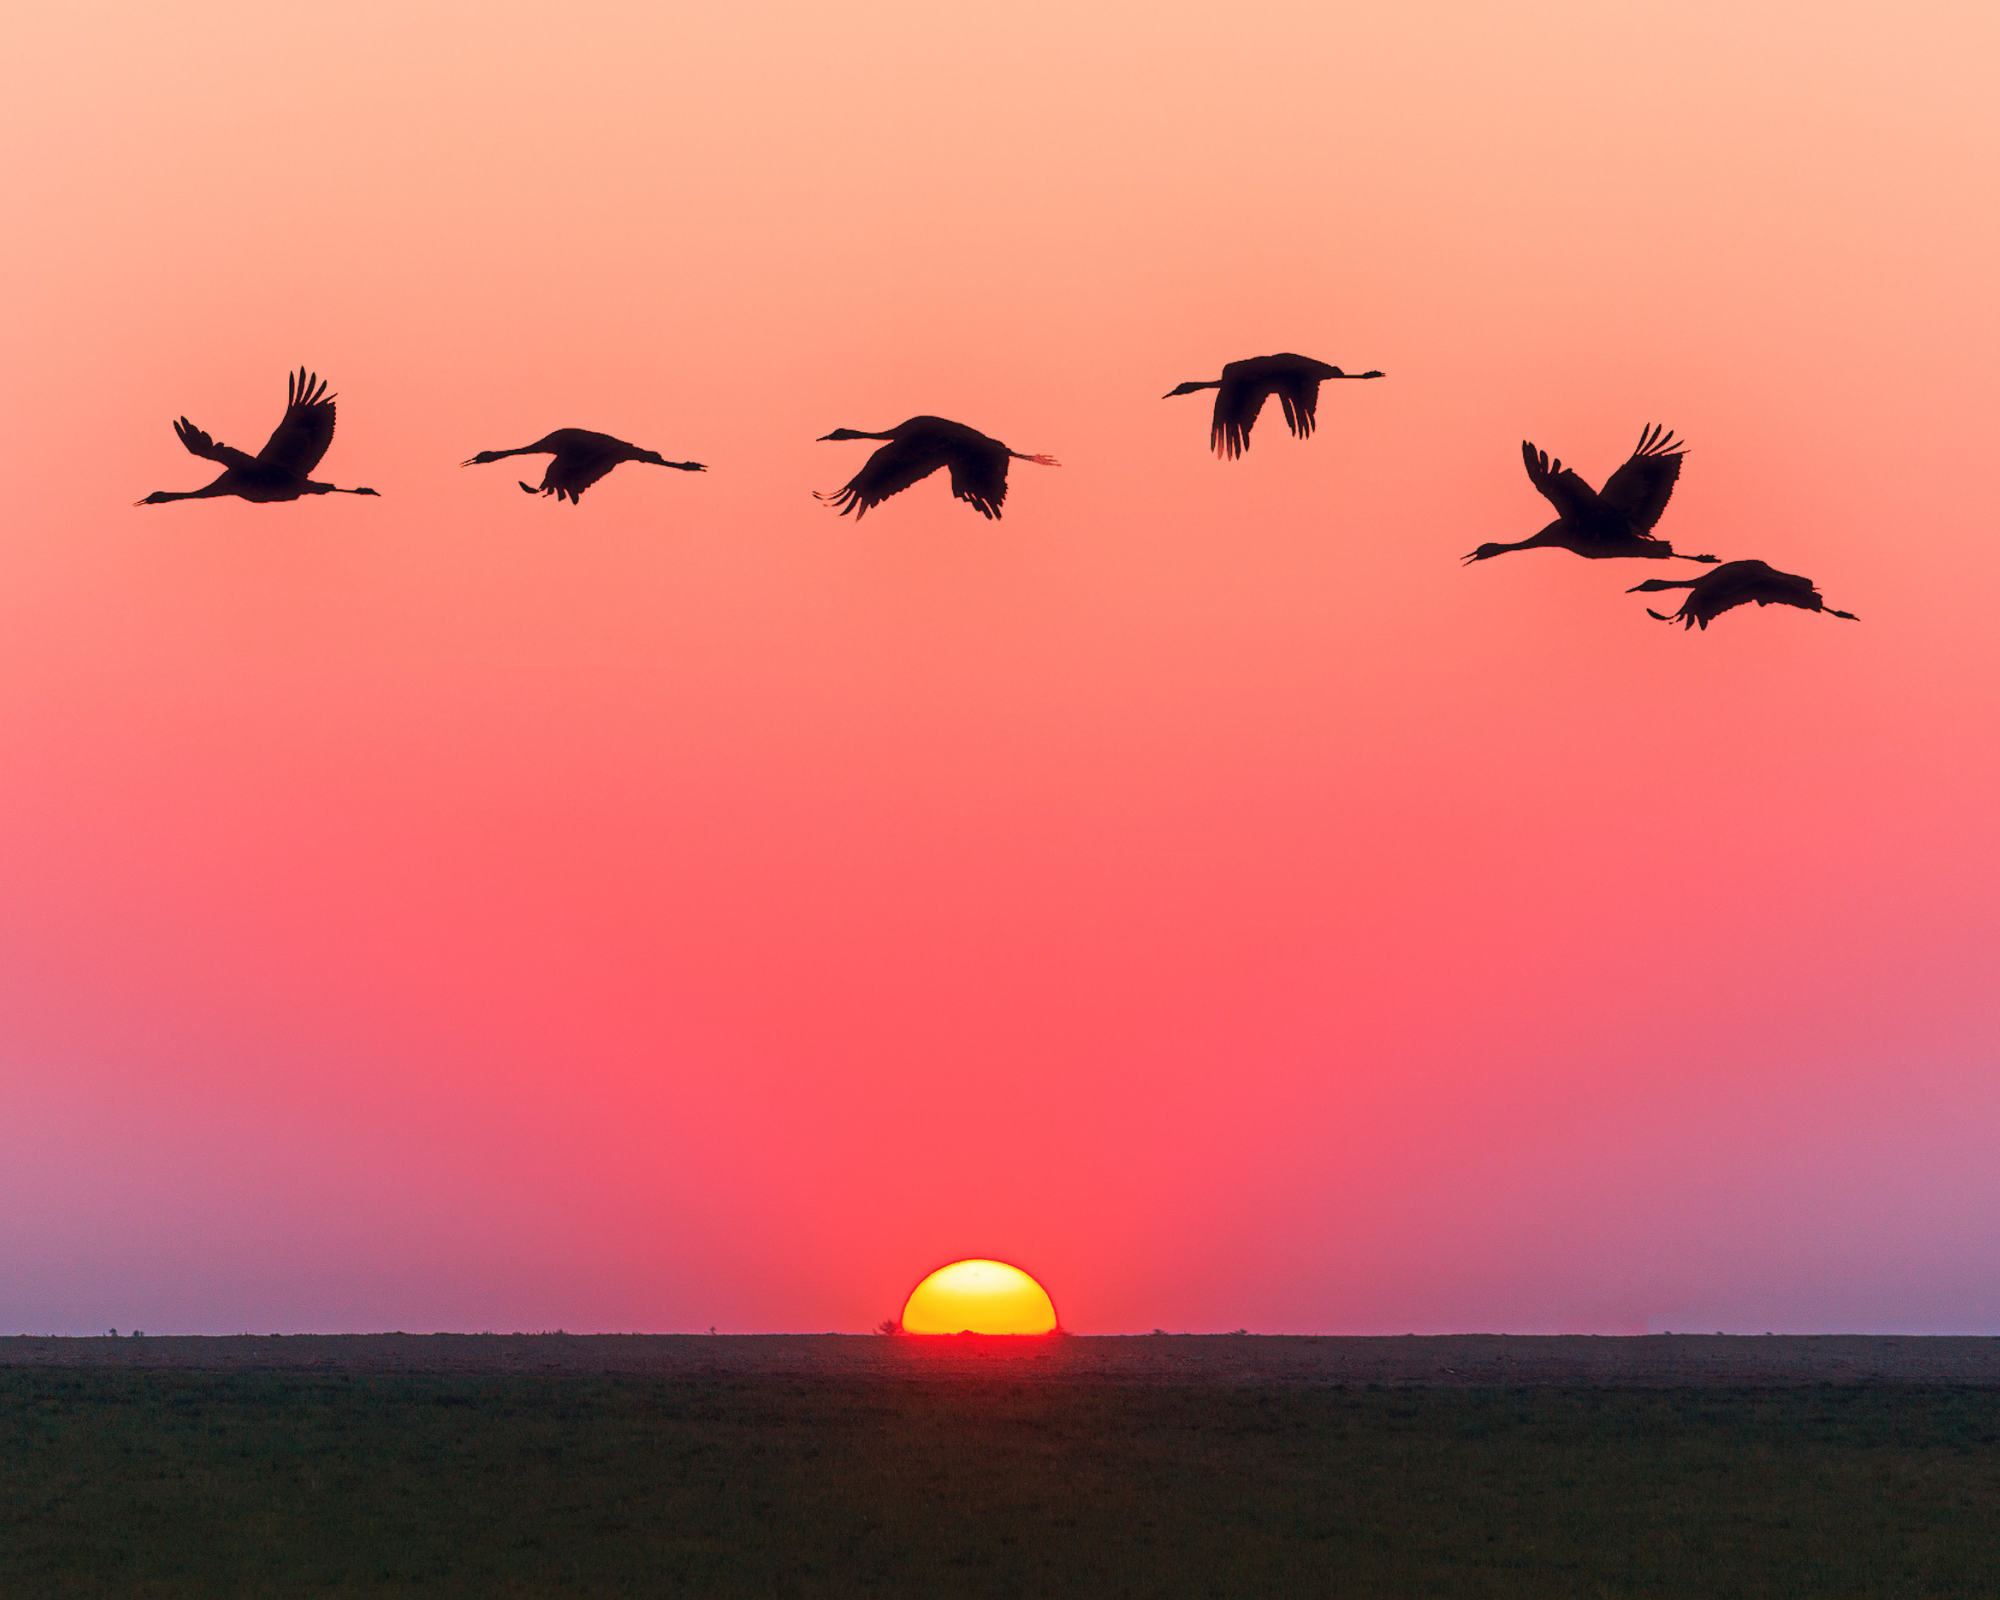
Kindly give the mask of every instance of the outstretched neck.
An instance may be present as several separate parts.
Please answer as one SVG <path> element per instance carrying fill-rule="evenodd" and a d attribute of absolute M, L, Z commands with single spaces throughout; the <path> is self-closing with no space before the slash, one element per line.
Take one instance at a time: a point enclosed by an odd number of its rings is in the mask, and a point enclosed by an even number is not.
<path fill-rule="evenodd" d="M 1531 537 L 1512 543 L 1489 542 L 1482 544 L 1462 559 L 1468 564 L 1489 559 L 1511 552 L 1552 546 L 1566 547 L 1568 542 L 1563 523 L 1559 521 L 1544 528 Z"/>

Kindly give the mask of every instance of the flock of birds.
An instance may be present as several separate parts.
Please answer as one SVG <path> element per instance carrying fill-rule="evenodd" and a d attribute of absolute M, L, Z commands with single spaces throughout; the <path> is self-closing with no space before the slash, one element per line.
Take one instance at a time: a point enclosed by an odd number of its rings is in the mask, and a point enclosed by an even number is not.
<path fill-rule="evenodd" d="M 1690 590 L 1677 612 L 1647 614 L 1691 629 L 1743 604 L 1791 606 L 1854 621 L 1854 614 L 1827 607 L 1810 578 L 1778 571 L 1758 559 L 1721 562 L 1713 555 L 1682 556 L 1653 532 L 1678 482 L 1686 446 L 1657 425 L 1644 430 L 1633 453 L 1596 492 L 1576 472 L 1524 440 L 1522 450 L 1528 477 L 1555 510 L 1557 519 L 1524 541 L 1483 544 L 1463 558 L 1467 564 L 1524 549 L 1557 548 L 1587 558 L 1686 559 L 1714 567 L 1696 579 L 1648 579 L 1627 593 Z M 991 520 L 1002 515 L 1010 461 L 1059 466 L 1050 456 L 1021 453 L 961 423 L 920 415 L 879 433 L 839 427 L 820 441 L 882 441 L 843 489 L 817 498 L 856 518 L 944 467 L 949 469 L 952 494 Z M 262 504 L 330 493 L 377 495 L 373 488 L 345 489 L 310 478 L 329 447 L 335 428 L 335 399 L 323 381 L 303 368 L 288 377 L 287 412 L 257 456 L 218 443 L 183 416 L 174 429 L 190 453 L 223 466 L 220 476 L 196 491 L 155 491 L 138 505 L 231 496 Z M 1305 356 L 1282 354 L 1227 363 L 1218 379 L 1183 382 L 1162 398 L 1215 389 L 1210 447 L 1225 460 L 1242 456 L 1264 403 L 1276 395 L 1291 433 L 1302 441 L 1314 433 L 1321 382 L 1379 379 L 1382 371 L 1352 374 Z M 702 472 L 701 462 L 678 462 L 600 432 L 564 427 L 522 447 L 476 453 L 463 466 L 486 465 L 515 455 L 551 455 L 540 486 L 520 482 L 522 491 L 577 503 L 585 491 L 625 461 Z"/>

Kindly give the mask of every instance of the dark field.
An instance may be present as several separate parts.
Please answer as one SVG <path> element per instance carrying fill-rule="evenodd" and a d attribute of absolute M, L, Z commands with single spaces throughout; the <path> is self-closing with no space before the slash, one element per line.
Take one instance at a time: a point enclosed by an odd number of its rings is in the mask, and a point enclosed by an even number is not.
<path fill-rule="evenodd" d="M 203 1371 L 64 1365 L 0 1368 L 0 1595 L 176 1596 L 1131 1595 L 2000 1595 L 2000 1388 L 1906 1384 L 1732 1388 L 1414 1387 L 1024 1380 L 1003 1359 L 989 1377 L 935 1373 L 932 1380 L 421 1372 Z"/>
<path fill-rule="evenodd" d="M 1077 1383 L 1371 1384 L 1453 1386 L 1767 1387 L 1821 1383 L 1917 1383 L 2000 1386 L 2000 1337 L 1651 1335 L 1641 1337 L 1462 1335 L 1381 1337 L 1192 1335 L 921 1339 L 841 1335 L 388 1334 L 267 1337 L 0 1338 L 0 1367 L 48 1365 L 99 1369 L 370 1374 L 610 1375 L 709 1380 L 785 1378 L 933 1381 L 1004 1374 L 1010 1381 Z"/>

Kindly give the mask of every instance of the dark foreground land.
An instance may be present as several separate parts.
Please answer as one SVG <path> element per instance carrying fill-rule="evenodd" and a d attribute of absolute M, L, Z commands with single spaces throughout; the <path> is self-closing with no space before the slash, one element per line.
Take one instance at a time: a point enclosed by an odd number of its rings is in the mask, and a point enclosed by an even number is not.
<path fill-rule="evenodd" d="M 1836 1382 L 2000 1384 L 2000 1337 L 1654 1335 L 1643 1337 L 1465 1335 L 1382 1337 L 1191 1335 L 1024 1339 L 914 1339 L 848 1335 L 390 1335 L 106 1338 L 0 1337 L 0 1368 L 42 1365 L 159 1370 L 478 1374 L 588 1374 L 690 1379 L 837 1378 L 936 1381 L 1003 1373 L 1015 1382 L 1297 1384 L 1669 1386 L 1774 1386 Z"/>
<path fill-rule="evenodd" d="M 2000 1388 L 1971 1341 L 1898 1340 L 1905 1376 L 1864 1360 L 1840 1382 L 1806 1376 L 1637 1378 L 1613 1357 L 1596 1384 L 1546 1376 L 1528 1351 L 1520 1374 L 1460 1376 L 1461 1347 L 1422 1378 L 1280 1372 L 1285 1345 L 1471 1347 L 1462 1341 L 1056 1340 L 1030 1347 L 993 1341 L 604 1341 L 605 1359 L 537 1357 L 587 1340 L 407 1340 L 391 1362 L 385 1340 L 0 1340 L 0 1596 L 127 1596 L 1341 1595 L 2000 1596 Z M 1962 1343 L 1952 1382 L 1915 1375 Z M 1122 1348 L 1152 1345 L 1151 1375 Z M 633 1370 L 646 1345 L 674 1360 Z M 1727 1349 L 1696 1365 L 1734 1370 Z M 326 1347 L 374 1357 L 336 1363 Z"/>

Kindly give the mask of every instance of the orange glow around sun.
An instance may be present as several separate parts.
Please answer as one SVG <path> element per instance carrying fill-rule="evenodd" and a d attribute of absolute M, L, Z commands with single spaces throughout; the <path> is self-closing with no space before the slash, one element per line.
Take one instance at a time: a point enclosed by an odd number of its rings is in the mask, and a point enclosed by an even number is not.
<path fill-rule="evenodd" d="M 970 1259 L 954 1262 L 931 1273 L 911 1292 L 901 1315 L 901 1331 L 911 1334 L 1047 1334 L 1058 1328 L 1057 1316 L 1049 1295 L 1035 1279 L 1020 1269 L 996 1260 Z"/>

